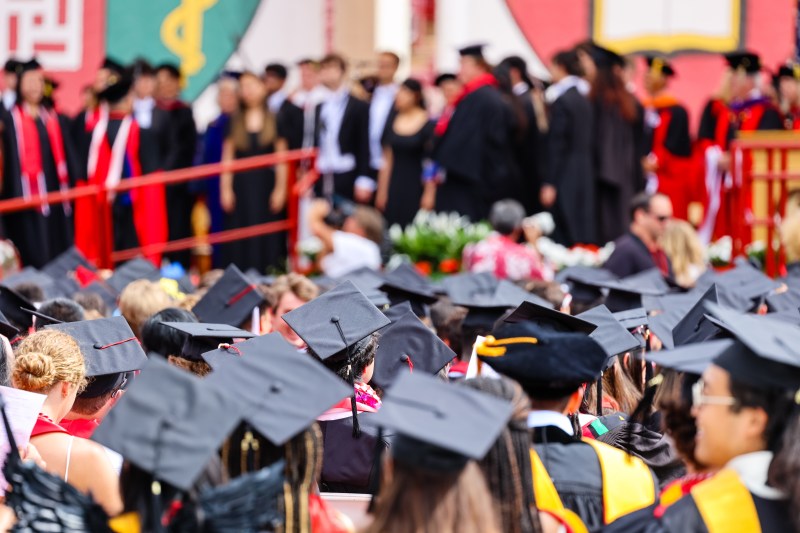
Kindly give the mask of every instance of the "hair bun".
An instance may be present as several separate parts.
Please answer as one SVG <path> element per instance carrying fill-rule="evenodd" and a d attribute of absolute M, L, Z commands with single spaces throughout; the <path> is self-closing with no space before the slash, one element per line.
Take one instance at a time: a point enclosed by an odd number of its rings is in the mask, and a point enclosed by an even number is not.
<path fill-rule="evenodd" d="M 18 388 L 29 391 L 42 391 L 54 386 L 56 379 L 56 371 L 51 358 L 40 352 L 30 352 L 18 355 L 14 364 L 14 369 L 12 378 L 14 385 Z"/>

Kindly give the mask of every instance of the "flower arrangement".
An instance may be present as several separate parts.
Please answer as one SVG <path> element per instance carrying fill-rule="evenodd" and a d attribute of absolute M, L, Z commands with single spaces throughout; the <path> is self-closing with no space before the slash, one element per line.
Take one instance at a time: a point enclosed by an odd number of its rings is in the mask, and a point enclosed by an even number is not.
<path fill-rule="evenodd" d="M 568 267 L 577 266 L 598 267 L 602 266 L 614 250 L 614 242 L 607 243 L 603 248 L 591 245 L 576 245 L 570 248 L 564 246 L 553 241 L 550 238 L 542 236 L 536 242 L 536 247 L 544 259 L 557 271 Z"/>
<path fill-rule="evenodd" d="M 731 265 L 733 252 L 733 242 L 731 236 L 725 236 L 708 245 L 707 250 L 707 256 L 712 266 L 716 268 L 723 268 Z"/>
<path fill-rule="evenodd" d="M 460 270 L 463 249 L 468 244 L 480 241 L 488 236 L 491 231 L 491 226 L 484 222 L 472 223 L 465 217 L 460 216 L 456 213 L 435 213 L 428 211 L 420 211 L 412 223 L 405 228 L 395 225 L 390 228 L 389 233 L 395 254 L 403 256 L 415 264 L 420 271 L 426 274 L 435 276 L 455 273 Z"/>

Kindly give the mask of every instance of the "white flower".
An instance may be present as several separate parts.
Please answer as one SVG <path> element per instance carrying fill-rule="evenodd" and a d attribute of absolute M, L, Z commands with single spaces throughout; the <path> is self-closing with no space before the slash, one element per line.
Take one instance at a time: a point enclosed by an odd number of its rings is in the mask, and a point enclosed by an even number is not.
<path fill-rule="evenodd" d="M 398 241 L 402 238 L 403 234 L 403 228 L 399 224 L 395 224 L 390 227 L 389 232 L 390 239 L 394 242 Z"/>
<path fill-rule="evenodd" d="M 316 255 L 322 251 L 323 247 L 323 242 L 318 238 L 313 236 L 302 240 L 298 242 L 297 247 L 298 251 L 303 255 L 307 256 L 312 257 Z"/>

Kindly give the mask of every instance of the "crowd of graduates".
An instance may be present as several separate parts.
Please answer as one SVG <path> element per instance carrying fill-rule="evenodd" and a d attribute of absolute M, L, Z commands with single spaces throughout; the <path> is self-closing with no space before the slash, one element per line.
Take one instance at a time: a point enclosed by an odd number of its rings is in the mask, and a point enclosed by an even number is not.
<path fill-rule="evenodd" d="M 482 45 L 462 48 L 459 73 L 441 73 L 430 88 L 414 78 L 396 80 L 401 59 L 390 51 L 377 54 L 372 75 L 351 74 L 346 58 L 333 53 L 319 60 L 305 59 L 297 64 L 299 85 L 290 91 L 288 67 L 272 62 L 263 71 L 223 72 L 216 85 L 219 114 L 199 135 L 190 106 L 180 99 L 182 72 L 169 62 L 153 67 L 143 59 L 126 66 L 108 57 L 86 91 L 83 111 L 70 118 L 60 113 L 54 85 L 36 60 L 6 62 L 2 110 L 3 198 L 26 198 L 89 184 L 113 185 L 132 176 L 306 147 L 317 147 L 315 196 L 325 198 L 335 210 L 354 201 L 382 216 L 386 226 L 410 224 L 419 209 L 458 213 L 476 221 L 487 217 L 494 202 L 515 197 L 530 215 L 549 210 L 557 224 L 552 238 L 562 244 L 605 244 L 623 236 L 631 219 L 627 208 L 635 194 L 661 192 L 672 200 L 675 217 L 692 222 L 705 244 L 729 233 L 736 217 L 727 194 L 733 186 L 730 142 L 739 131 L 795 128 L 798 123 L 798 68 L 787 62 L 770 76 L 756 53 L 741 50 L 724 55 L 725 77 L 703 111 L 696 134 L 692 134 L 687 109 L 668 91 L 671 78 L 679 74 L 664 57 L 623 57 L 590 41 L 557 53 L 549 60 L 550 80 L 532 78 L 523 59 L 513 55 L 492 66 L 485 60 Z M 118 251 L 188 237 L 193 233 L 245 227 L 286 218 L 287 166 L 277 165 L 180 185 L 154 185 L 111 196 L 112 227 L 98 240 L 99 205 L 93 197 L 3 215 L 3 234 L 16 245 L 25 264 L 40 267 L 74 244 L 89 258 L 97 259 L 99 243 L 108 239 Z M 264 272 L 286 270 L 286 234 L 276 233 L 218 247 L 213 254 L 215 267 L 232 263 Z M 163 258 L 190 267 L 189 251 L 150 256 L 158 264 Z M 208 224 L 193 227 L 193 209 L 199 202 L 208 212 Z M 636 96 L 637 65 L 645 67 L 643 101 Z"/>

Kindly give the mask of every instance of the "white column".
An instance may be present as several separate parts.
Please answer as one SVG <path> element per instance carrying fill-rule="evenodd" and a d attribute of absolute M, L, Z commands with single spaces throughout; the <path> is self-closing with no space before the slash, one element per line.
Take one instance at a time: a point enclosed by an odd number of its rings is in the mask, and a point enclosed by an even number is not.
<path fill-rule="evenodd" d="M 398 79 L 403 79 L 409 76 L 411 68 L 412 10 L 412 0 L 375 0 L 375 51 L 390 51 L 395 53 L 402 59 L 398 73 Z"/>

